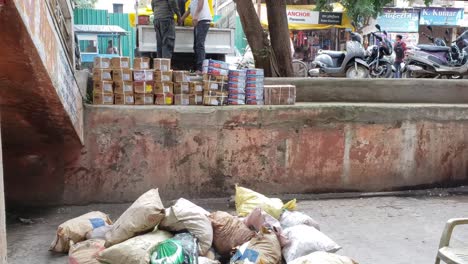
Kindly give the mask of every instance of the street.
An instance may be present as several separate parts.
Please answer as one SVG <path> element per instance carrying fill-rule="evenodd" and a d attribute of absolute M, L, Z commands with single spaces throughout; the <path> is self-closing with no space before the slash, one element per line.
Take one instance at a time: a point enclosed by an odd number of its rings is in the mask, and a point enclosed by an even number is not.
<path fill-rule="evenodd" d="M 467 217 L 468 196 L 452 196 L 450 197 L 423 197 L 407 198 L 387 197 L 375 198 L 302 201 L 298 202 L 298 209 L 308 214 L 320 223 L 321 231 L 343 247 L 337 254 L 349 256 L 362 264 L 369 264 L 373 263 L 386 264 L 432 263 L 436 254 L 441 233 L 447 219 L 458 217 Z M 36 263 L 67 263 L 67 256 L 49 253 L 48 248 L 53 238 L 57 226 L 67 220 L 93 210 L 100 210 L 109 214 L 114 221 L 130 204 L 98 204 L 96 205 L 63 207 L 38 210 L 34 212 L 12 213 L 8 214 L 7 234 L 8 238 L 8 252 L 9 262 L 17 264 Z M 233 213 L 234 209 L 228 207 L 227 199 L 195 200 L 194 202 L 210 211 L 223 210 Z M 456 228 L 452 240 L 452 244 L 468 246 L 467 232 L 468 226 Z M 34 224 L 24 224 L 19 221 L 18 217 L 32 220 Z"/>

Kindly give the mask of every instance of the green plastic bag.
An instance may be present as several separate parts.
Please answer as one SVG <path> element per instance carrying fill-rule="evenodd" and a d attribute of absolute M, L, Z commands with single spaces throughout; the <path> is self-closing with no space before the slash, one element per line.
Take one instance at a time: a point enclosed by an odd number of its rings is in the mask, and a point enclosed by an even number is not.
<path fill-rule="evenodd" d="M 172 239 L 168 239 L 157 246 L 156 250 L 152 253 L 151 258 L 151 264 L 182 264 L 185 259 L 183 248 L 180 242 Z"/>

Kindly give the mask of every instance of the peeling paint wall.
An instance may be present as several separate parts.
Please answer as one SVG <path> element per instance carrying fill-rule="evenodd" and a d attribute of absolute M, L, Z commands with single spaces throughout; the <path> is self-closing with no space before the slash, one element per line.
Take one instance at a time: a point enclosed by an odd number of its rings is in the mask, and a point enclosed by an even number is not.
<path fill-rule="evenodd" d="M 158 187 L 163 197 L 167 199 L 182 197 L 223 197 L 233 193 L 233 186 L 237 183 L 269 194 L 282 193 L 300 193 L 346 191 L 380 191 L 413 187 L 457 184 L 468 180 L 468 134 L 464 133 L 468 128 L 468 106 L 454 106 L 430 105 L 415 107 L 406 105 L 334 104 L 308 104 L 291 107 L 228 107 L 224 108 L 208 107 L 87 107 L 85 125 L 88 131 L 85 140 L 86 147 L 72 160 L 68 162 L 64 187 L 64 199 L 65 203 L 118 202 L 131 201 L 149 188 Z"/>

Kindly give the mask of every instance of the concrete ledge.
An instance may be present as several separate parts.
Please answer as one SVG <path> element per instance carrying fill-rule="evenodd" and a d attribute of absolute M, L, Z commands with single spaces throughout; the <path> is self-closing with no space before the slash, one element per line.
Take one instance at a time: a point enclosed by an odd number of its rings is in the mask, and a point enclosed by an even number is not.
<path fill-rule="evenodd" d="M 433 103 L 456 104 L 463 104 L 468 103 L 468 80 L 445 80 L 423 79 L 405 79 L 404 81 L 396 79 L 367 79 L 355 80 L 343 78 L 266 78 L 266 84 L 292 84 L 297 86 L 297 102 L 367 102 L 390 103 Z"/>

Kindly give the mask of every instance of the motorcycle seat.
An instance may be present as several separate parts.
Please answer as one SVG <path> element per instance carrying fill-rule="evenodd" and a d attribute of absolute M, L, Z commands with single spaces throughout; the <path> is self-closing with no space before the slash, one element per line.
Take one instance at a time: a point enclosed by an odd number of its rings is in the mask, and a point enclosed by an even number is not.
<path fill-rule="evenodd" d="M 443 52 L 451 50 L 450 49 L 450 47 L 442 46 L 426 45 L 418 45 L 416 46 L 422 50 L 431 51 L 439 51 Z"/>
<path fill-rule="evenodd" d="M 345 52 L 339 51 L 330 51 L 326 50 L 328 51 L 322 51 L 322 54 L 326 54 L 333 58 L 339 58 L 345 55 Z"/>

